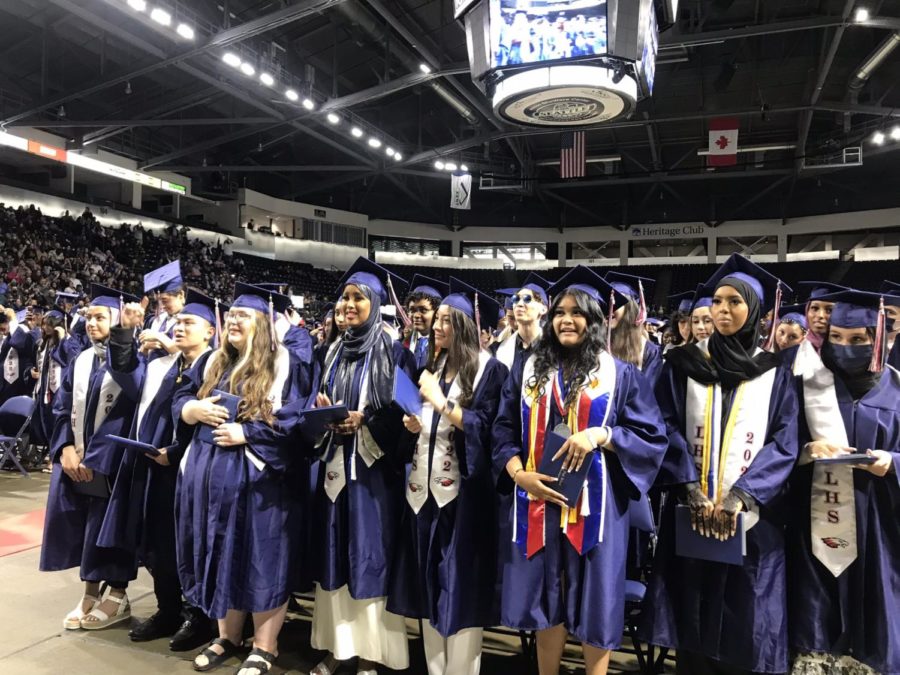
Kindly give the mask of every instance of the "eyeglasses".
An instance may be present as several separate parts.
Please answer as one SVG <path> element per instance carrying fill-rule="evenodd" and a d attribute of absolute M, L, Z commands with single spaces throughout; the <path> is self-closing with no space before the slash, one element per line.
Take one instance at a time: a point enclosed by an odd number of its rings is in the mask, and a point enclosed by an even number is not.
<path fill-rule="evenodd" d="M 527 305 L 532 302 L 535 298 L 535 296 L 531 294 L 517 294 L 512 296 L 513 304 L 517 304 L 520 302 Z"/>

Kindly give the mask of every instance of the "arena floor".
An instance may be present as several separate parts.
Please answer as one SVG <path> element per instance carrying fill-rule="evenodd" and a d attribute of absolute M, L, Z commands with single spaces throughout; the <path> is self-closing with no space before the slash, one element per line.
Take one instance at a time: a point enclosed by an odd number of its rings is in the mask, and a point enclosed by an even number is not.
<path fill-rule="evenodd" d="M 77 604 L 79 589 L 77 570 L 55 573 L 38 573 L 43 513 L 49 480 L 47 474 L 33 473 L 30 480 L 4 470 L 0 475 L 0 583 L 3 589 L 0 607 L 0 672 L 37 675 L 82 674 L 102 675 L 128 673 L 192 673 L 191 663 L 194 653 L 177 654 L 169 651 L 166 640 L 135 644 L 128 639 L 126 623 L 103 631 L 65 631 L 61 626 L 63 616 Z M 273 673 L 306 673 L 319 661 L 320 653 L 309 647 L 310 606 L 302 602 L 304 612 L 290 614 L 281 636 L 281 655 Z M 530 671 L 521 656 L 518 637 L 487 633 L 481 672 L 485 675 L 525 674 Z M 151 579 L 142 569 L 137 579 L 129 588 L 133 617 L 146 618 L 156 610 Z M 409 621 L 411 666 L 406 673 L 418 675 L 426 673 L 417 623 Z M 609 673 L 638 672 L 637 660 L 631 655 L 615 653 Z M 580 649 L 572 646 L 564 673 L 584 673 L 579 664 Z M 233 673 L 240 662 L 235 659 L 214 673 Z M 353 668 L 345 668 L 339 673 L 352 675 Z M 397 672 L 383 668 L 382 673 Z"/>

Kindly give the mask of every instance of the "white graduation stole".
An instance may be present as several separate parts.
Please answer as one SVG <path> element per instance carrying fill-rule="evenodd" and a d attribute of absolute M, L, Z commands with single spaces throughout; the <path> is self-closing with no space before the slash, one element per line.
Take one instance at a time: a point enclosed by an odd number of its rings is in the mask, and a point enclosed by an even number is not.
<path fill-rule="evenodd" d="M 3 364 L 3 378 L 8 384 L 12 384 L 18 379 L 19 373 L 19 358 L 18 351 L 14 348 L 10 346 Z M 19 324 L 12 320 L 9 324 L 9 330 L 5 340 L 11 341 L 14 333 L 19 328 Z"/>
<path fill-rule="evenodd" d="M 331 459 L 326 463 L 325 472 L 324 490 L 329 499 L 334 503 L 346 486 L 347 480 L 344 469 L 344 445 L 341 438 L 334 442 L 334 453 Z M 357 477 L 356 472 L 356 462 L 358 456 L 362 458 L 368 468 L 384 454 L 364 424 L 359 428 L 354 437 L 350 460 L 350 480 L 355 481 Z M 367 405 L 370 374 L 369 365 L 370 352 L 366 356 L 362 365 L 364 369 L 360 381 L 360 393 L 357 411 L 362 413 Z M 324 448 L 327 452 L 336 434 L 330 433 L 325 436 Z M 331 368 L 326 368 L 326 375 L 330 372 Z M 340 359 L 340 354 L 336 354 L 336 358 Z"/>
<path fill-rule="evenodd" d="M 40 395 L 40 390 L 46 370 L 46 378 L 47 386 L 43 398 L 45 403 L 50 403 L 53 395 L 57 392 L 61 383 L 62 369 L 60 365 L 48 353 L 50 346 L 46 340 L 43 342 L 38 354 L 37 362 L 41 370 L 40 375 L 35 384 L 33 395 L 36 397 Z"/>
<path fill-rule="evenodd" d="M 496 353 L 496 358 L 510 369 L 512 368 L 515 358 L 516 345 L 518 333 L 513 331 L 499 346 Z"/>
<path fill-rule="evenodd" d="M 724 431 L 722 427 L 722 390 L 720 384 L 704 385 L 688 377 L 685 419 L 686 439 L 690 445 L 704 494 L 715 503 L 720 503 L 734 484 L 748 469 L 764 445 L 768 427 L 769 408 L 776 369 L 771 369 L 754 379 L 743 382 L 737 387 Z M 707 339 L 696 344 L 708 356 Z"/>
<path fill-rule="evenodd" d="M 75 442 L 75 448 L 80 458 L 84 458 L 85 453 L 84 436 L 84 426 L 87 404 L 87 398 L 95 352 L 92 348 L 88 348 L 77 357 L 74 365 L 73 378 L 72 405 L 71 421 Z M 112 378 L 108 370 L 103 375 L 94 419 L 93 430 L 97 431 L 115 404 L 121 392 L 119 385 Z M 98 368 L 103 367 L 104 363 L 101 359 Z"/>
<path fill-rule="evenodd" d="M 821 360 L 812 342 L 805 338 L 800 344 L 796 353 L 792 369 L 793 375 L 803 377 L 806 373 L 821 367 Z"/>
<path fill-rule="evenodd" d="M 811 491 L 811 539 L 813 555 L 837 578 L 858 558 L 853 468 L 847 465 L 829 466 L 816 462 L 813 467 Z M 845 447 L 850 445 L 838 403 L 833 373 L 818 358 L 818 367 L 807 369 L 803 376 L 804 408 L 808 427 L 813 441 L 821 440 Z M 800 463 L 808 463 L 811 459 L 804 453 Z"/>
<path fill-rule="evenodd" d="M 150 361 L 147 365 L 141 395 L 136 414 L 136 422 L 134 428 L 139 439 L 141 424 L 149 406 L 158 395 L 160 387 L 165 376 L 171 368 L 175 366 L 180 353 L 176 352 Z"/>
<path fill-rule="evenodd" d="M 430 402 L 424 400 L 421 418 L 422 430 L 419 436 L 407 483 L 406 500 L 415 513 L 419 513 L 427 498 L 428 490 L 432 494 L 439 508 L 443 508 L 458 496 L 460 479 L 459 462 L 455 449 L 454 440 L 455 433 L 464 433 L 452 426 L 447 417 L 435 411 Z M 472 385 L 473 392 L 477 389 L 491 355 L 483 351 L 479 355 L 479 366 Z M 461 391 L 458 374 L 453 381 L 447 396 L 447 400 L 457 404 Z M 439 415 L 434 444 L 434 453 L 430 468 L 428 462 L 432 426 L 435 413 Z M 442 368 L 436 374 L 439 378 L 443 377 Z"/>

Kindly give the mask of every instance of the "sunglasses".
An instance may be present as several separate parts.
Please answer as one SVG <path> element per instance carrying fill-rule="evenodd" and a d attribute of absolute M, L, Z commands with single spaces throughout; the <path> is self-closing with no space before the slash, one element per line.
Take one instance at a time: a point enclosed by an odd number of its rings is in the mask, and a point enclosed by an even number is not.
<path fill-rule="evenodd" d="M 520 302 L 527 305 L 532 302 L 535 298 L 535 296 L 531 294 L 517 294 L 512 296 L 513 304 L 517 304 Z"/>

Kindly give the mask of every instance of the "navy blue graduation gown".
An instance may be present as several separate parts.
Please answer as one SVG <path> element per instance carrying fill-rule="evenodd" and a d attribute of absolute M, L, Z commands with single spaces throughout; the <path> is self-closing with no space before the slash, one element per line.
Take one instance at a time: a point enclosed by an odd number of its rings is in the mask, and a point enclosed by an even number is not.
<path fill-rule="evenodd" d="M 469 408 L 463 411 L 464 431 L 454 430 L 453 445 L 460 463 L 459 494 L 441 509 L 431 493 L 417 515 L 407 503 L 403 511 L 397 557 L 392 571 L 387 610 L 407 617 L 428 619 L 437 631 L 446 637 L 468 628 L 494 626 L 499 620 L 496 544 L 497 540 L 497 498 L 491 471 L 491 430 L 499 403 L 500 393 L 509 373 L 506 366 L 492 358 L 486 366 Z M 441 415 L 435 413 L 432 426 L 436 428 Z M 434 450 L 433 445 L 428 456 L 430 468 Z"/>
<path fill-rule="evenodd" d="M 887 361 L 888 365 L 900 371 L 900 339 L 896 339 L 888 354 Z"/>
<path fill-rule="evenodd" d="M 50 447 L 52 471 L 46 511 L 40 565 L 42 571 L 63 570 L 79 566 L 82 580 L 126 582 L 135 579 L 136 571 L 133 552 L 123 548 L 99 546 L 98 539 L 106 515 L 128 507 L 117 498 L 104 499 L 86 496 L 76 493 L 71 480 L 64 473 L 60 464 L 62 448 L 75 443 L 71 421 L 74 368 L 69 367 L 54 403 L 55 425 Z M 136 403 L 133 392 L 123 389 L 98 429 L 93 428 L 94 417 L 99 401 L 101 384 L 108 368 L 94 356 L 84 422 L 85 466 L 108 477 L 110 484 L 114 483 L 123 452 L 123 448 L 105 439 L 106 434 L 123 435 L 129 432 Z"/>
<path fill-rule="evenodd" d="M 63 368 L 54 357 L 56 348 L 43 345 L 38 348 L 36 358 L 36 366 L 39 370 L 39 378 L 35 384 L 34 394 L 37 406 L 32 421 L 33 440 L 36 444 L 48 446 L 53 433 L 55 421 L 53 409 L 53 403 L 58 390 L 62 386 Z M 57 391 L 50 389 L 52 370 L 56 383 Z"/>
<path fill-rule="evenodd" d="M 283 341 L 284 346 L 300 363 L 309 364 L 314 361 L 314 349 L 311 335 L 306 329 L 299 326 L 291 325 L 286 332 Z"/>
<path fill-rule="evenodd" d="M 648 339 L 645 344 L 643 352 L 641 372 L 648 381 L 652 390 L 655 386 L 656 382 L 661 374 L 663 364 L 662 349 L 658 344 Z"/>
<path fill-rule="evenodd" d="M 853 470 L 858 557 L 837 579 L 811 554 L 810 497 L 813 463 L 796 467 L 791 481 L 788 529 L 788 584 L 790 643 L 794 652 L 820 652 L 849 655 L 885 675 L 897 675 L 900 671 L 900 586 L 898 575 L 900 561 L 900 373 L 886 369 L 877 385 L 855 404 L 842 382 L 836 382 L 839 406 L 850 444 L 862 453 L 871 448 L 892 452 L 892 470 L 881 479 L 864 470 Z M 804 429 L 801 433 L 801 443 L 811 440 Z"/>
<path fill-rule="evenodd" d="M 35 357 L 35 343 L 32 333 L 22 325 L 18 325 L 16 329 L 6 336 L 0 344 L 0 404 L 13 397 L 23 395 L 31 395 L 33 391 L 34 381 L 31 375 Z M 11 382 L 7 381 L 5 370 L 6 361 L 11 350 L 15 350 L 18 360 L 18 364 Z"/>
<path fill-rule="evenodd" d="M 788 668 L 787 613 L 783 499 L 787 481 L 797 457 L 797 421 L 799 412 L 796 391 L 789 371 L 779 366 L 772 389 L 765 443 L 745 474 L 734 484 L 759 504 L 759 522 L 747 532 L 747 554 L 742 567 L 675 556 L 674 515 L 677 498 L 667 500 L 662 516 L 652 575 L 643 604 L 639 635 L 644 641 L 661 646 L 697 653 L 739 668 L 762 673 L 784 673 Z M 655 391 L 665 420 L 669 446 L 659 480 L 663 486 L 700 481 L 685 436 L 686 377 L 666 363 Z"/>
<path fill-rule="evenodd" d="M 184 595 L 190 603 L 201 608 L 211 618 L 223 618 L 229 609 L 256 612 L 268 611 L 287 603 L 290 592 L 299 585 L 300 545 L 303 541 L 304 508 L 308 484 L 306 449 L 288 441 L 297 416 L 280 416 L 276 413 L 273 427 L 258 420 L 242 423 L 247 445 L 225 448 L 199 441 L 195 432 L 181 463 L 176 490 L 176 542 L 178 571 Z M 305 407 L 316 383 L 302 380 L 308 372 L 288 356 L 290 373 L 282 392 L 282 404 L 300 401 L 299 408 Z M 203 379 L 203 371 L 193 368 L 186 383 L 174 394 L 173 417 L 179 421 L 184 404 L 195 399 Z M 227 390 L 227 372 L 218 388 Z"/>
<path fill-rule="evenodd" d="M 648 383 L 635 366 L 616 360 L 615 395 L 607 424 L 612 430 L 613 451 L 605 451 L 607 471 L 605 486 L 607 491 L 603 541 L 580 556 L 559 527 L 561 508 L 546 502 L 544 549 L 525 559 L 512 537 L 514 500 L 504 500 L 508 510 L 501 512 L 500 552 L 502 569 L 501 624 L 520 630 L 543 630 L 561 624 L 580 641 L 604 649 L 619 648 L 624 628 L 625 606 L 624 589 L 629 533 L 629 500 L 641 498 L 652 485 L 665 451 L 666 441 L 662 419 Z M 508 493 L 515 488 L 505 466 L 517 454 L 525 466 L 527 458 L 522 437 L 522 409 L 521 394 L 524 363 L 519 362 L 503 387 L 498 414 L 493 429 L 493 467 L 500 491 Z M 564 420 L 556 405 L 551 402 L 547 428 L 551 429 Z"/>
<path fill-rule="evenodd" d="M 121 500 L 128 507 L 107 515 L 100 532 L 100 544 L 135 551 L 137 564 L 166 573 L 176 574 L 175 529 L 175 494 L 179 463 L 193 430 L 187 425 L 178 425 L 172 414 L 173 399 L 193 368 L 202 373 L 211 352 L 207 351 L 198 357 L 189 369 L 183 369 L 180 354 L 175 358 L 162 376 L 147 377 L 148 369 L 156 370 L 159 364 L 152 366 L 146 359 L 138 358 L 128 365 L 134 369 L 119 371 L 112 369 L 113 378 L 124 387 L 131 387 L 144 394 L 144 388 L 151 387 L 153 396 L 139 422 L 137 410 L 128 436 L 158 448 L 166 448 L 170 466 L 162 466 L 139 452 L 128 450 L 124 453 L 112 492 L 113 498 Z"/>
<path fill-rule="evenodd" d="M 384 597 L 388 594 L 390 572 L 395 556 L 399 523 L 404 503 L 404 466 L 408 458 L 410 447 L 402 421 L 403 412 L 394 404 L 375 410 L 368 408 L 364 411 L 366 428 L 385 455 L 369 466 L 361 459 L 356 460 L 356 480 L 349 480 L 334 502 L 325 493 L 326 470 L 321 469 L 314 499 L 313 540 L 315 580 L 323 590 L 332 591 L 347 585 L 350 595 L 356 599 Z M 395 342 L 393 346 L 394 363 L 403 368 L 410 377 L 414 376 L 411 352 Z M 349 410 L 356 410 L 359 404 L 361 368 L 356 368 L 352 399 L 345 402 Z M 348 436 L 344 442 L 344 475 L 349 477 L 352 452 L 352 436 Z M 335 435 L 336 443 L 342 438 Z"/>

